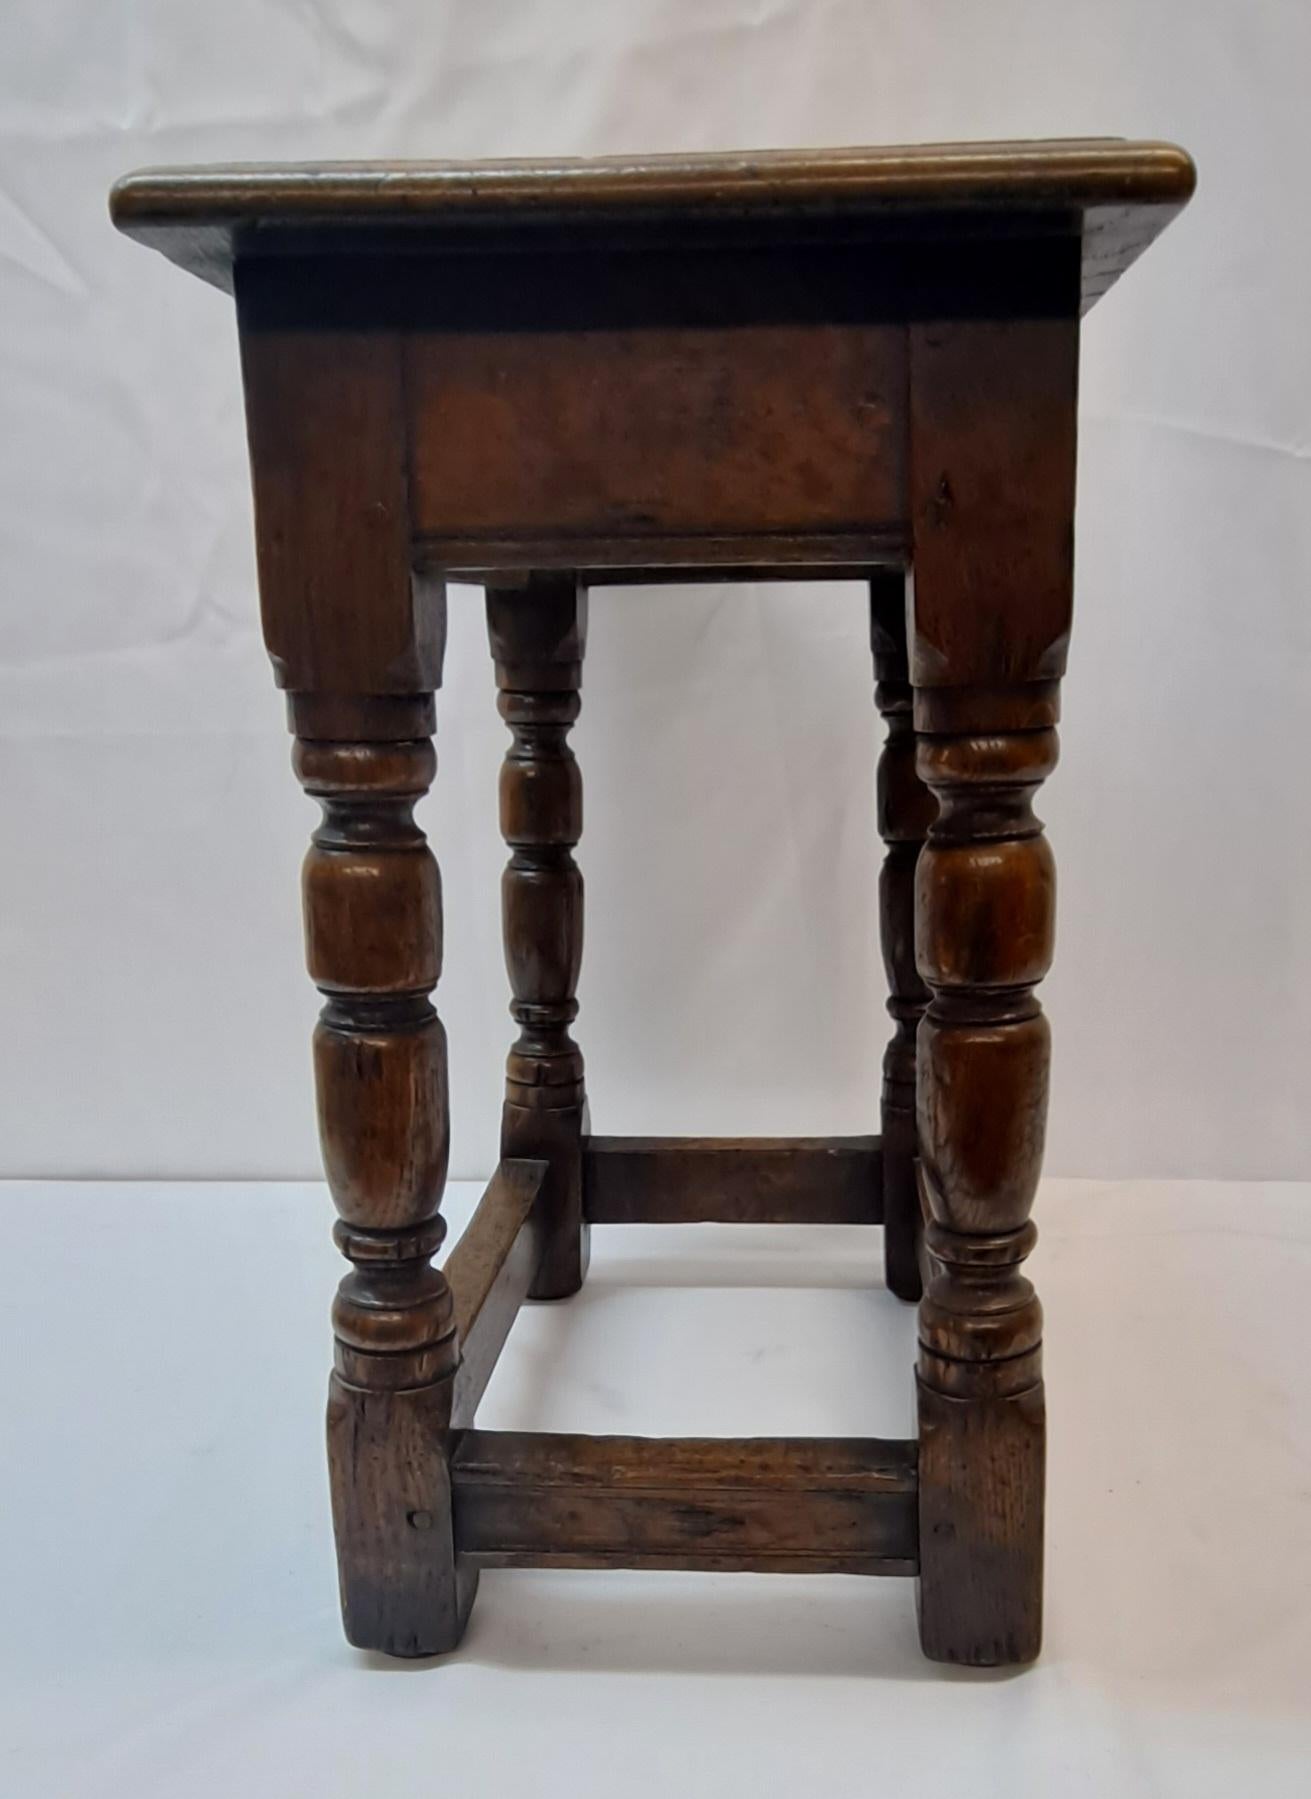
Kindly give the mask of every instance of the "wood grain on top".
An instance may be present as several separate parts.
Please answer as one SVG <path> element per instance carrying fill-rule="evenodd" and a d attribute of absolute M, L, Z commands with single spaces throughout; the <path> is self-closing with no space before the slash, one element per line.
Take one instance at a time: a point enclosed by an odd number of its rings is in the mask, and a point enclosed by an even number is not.
<path fill-rule="evenodd" d="M 1090 305 L 1154 238 L 1192 193 L 1196 174 L 1188 154 L 1171 144 L 1102 139 L 486 162 L 381 162 L 177 167 L 140 170 L 116 183 L 110 213 L 118 228 L 220 287 L 230 288 L 233 257 L 360 246 L 360 232 L 379 234 L 378 244 L 425 233 L 435 242 L 465 231 L 519 237 L 539 226 L 559 236 L 646 224 L 693 230 L 738 221 L 783 237 L 803 223 L 808 233 L 827 220 L 849 234 L 852 221 L 867 217 L 873 225 L 942 215 L 944 229 L 976 229 L 980 215 L 1011 231 L 1017 212 L 1083 232 L 1085 306 Z"/>

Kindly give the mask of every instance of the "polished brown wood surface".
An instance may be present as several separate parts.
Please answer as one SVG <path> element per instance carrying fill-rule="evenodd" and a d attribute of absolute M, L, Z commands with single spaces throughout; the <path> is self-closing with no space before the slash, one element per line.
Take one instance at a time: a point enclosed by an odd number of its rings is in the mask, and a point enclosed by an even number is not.
<path fill-rule="evenodd" d="M 883 1574 L 913 1574 L 917 1566 L 916 1444 L 854 1439 L 653 1439 L 472 1431 L 464 1435 L 454 1464 L 456 1533 L 460 1550 L 481 1566 L 684 1568 L 724 1571 Z"/>
<path fill-rule="evenodd" d="M 511 561 L 491 544 L 526 546 L 525 562 L 541 561 L 541 546 L 560 539 L 589 546 L 617 539 L 657 545 L 668 534 L 697 541 L 817 532 L 851 558 L 869 554 L 900 526 L 904 482 L 896 403 L 905 383 L 905 333 L 893 326 L 859 320 L 821 332 L 795 321 L 743 324 L 735 333 L 732 358 L 724 358 L 723 331 L 714 324 L 617 323 L 563 336 L 550 325 L 534 326 L 528 302 L 523 330 L 415 330 L 407 340 L 408 389 L 414 417 L 442 419 L 442 429 L 416 432 L 410 475 L 415 527 L 431 557 L 447 568 Z M 601 277 L 583 276 L 595 304 Z M 572 555 L 591 561 L 599 552 L 589 547 Z"/>
<path fill-rule="evenodd" d="M 885 1273 L 888 1288 L 902 1299 L 917 1300 L 921 1291 L 921 1210 L 917 1179 L 918 1137 L 916 1122 L 916 1039 L 928 994 L 915 965 L 914 896 L 915 867 L 937 803 L 917 773 L 907 641 L 908 596 L 904 572 L 897 569 L 878 572 L 870 586 L 871 642 L 876 680 L 875 699 L 888 729 L 877 773 L 877 822 L 885 853 L 879 883 L 879 932 L 894 1029 L 884 1055 L 881 1103 Z"/>
<path fill-rule="evenodd" d="M 572 853 L 582 833 L 582 785 L 579 767 L 566 739 L 580 709 L 580 686 L 587 625 L 587 593 L 572 576 L 541 576 L 518 588 L 487 588 L 487 621 L 501 715 L 513 734 L 500 777 L 500 830 L 512 854 L 502 877 L 503 942 L 512 995 L 510 1010 L 520 1030 L 507 1060 L 501 1155 L 537 1158 L 549 1164 L 539 1212 L 544 1246 L 529 1296 L 540 1299 L 564 1298 L 580 1287 L 588 1264 L 589 1234 L 582 1203 L 582 1153 L 588 1125 L 583 1056 L 571 1034 L 583 943 L 583 879 Z"/>
<path fill-rule="evenodd" d="M 351 245 L 364 233 L 392 242 L 459 234 L 620 233 L 634 226 L 656 226 L 675 233 L 697 226 L 722 234 L 735 226 L 840 231 L 873 219 L 899 227 L 938 213 L 953 233 L 967 233 L 990 218 L 1003 233 L 1019 216 L 1083 238 L 1085 308 L 1105 291 L 1189 199 L 1196 179 L 1190 157 L 1173 144 L 1100 138 L 1060 140 L 494 162 L 250 165 L 148 169 L 126 176 L 113 190 L 110 209 L 118 227 L 216 285 L 228 286 L 234 260 L 324 244 Z"/>
<path fill-rule="evenodd" d="M 592 1136 L 584 1149 L 584 1212 L 593 1223 L 878 1223 L 883 1219 L 881 1146 L 878 1137 L 772 1139 L 636 1138 Z"/>
<path fill-rule="evenodd" d="M 537 1274 L 545 1243 L 537 1205 L 550 1169 L 544 1161 L 502 1160 L 469 1224 L 442 1268 L 451 1291 L 456 1329 L 461 1351 L 452 1400 L 452 1428 L 459 1430 L 470 1424 L 520 1308 Z"/>
<path fill-rule="evenodd" d="M 1054 953 L 1054 862 L 1032 803 L 1056 763 L 1056 726 L 1070 635 L 1079 318 L 1189 197 L 1193 165 L 1172 145 L 1097 141 L 498 164 L 411 164 L 141 171 L 116 187 L 111 206 L 119 226 L 237 296 L 265 639 L 296 739 L 295 770 L 324 813 L 304 869 L 307 961 L 325 1002 L 314 1045 L 322 1147 L 348 1273 L 335 1304 L 329 1457 L 343 1612 L 352 1643 L 408 1657 L 455 1647 L 483 1565 L 880 1573 L 917 1576 L 922 1648 L 940 1661 L 999 1666 L 1030 1661 L 1041 1644 L 1045 1426 L 1039 1303 L 1027 1276 L 1049 1084 L 1049 1031 L 1035 992 Z M 879 925 L 893 1027 L 883 1058 L 882 1137 L 720 1139 L 591 1137 L 582 1055 L 573 1035 L 583 943 L 582 781 L 568 738 L 579 712 L 589 581 L 661 582 L 698 578 L 855 577 L 868 581 L 876 701 L 887 727 L 878 769 Z M 888 1287 L 918 1304 L 918 1434 L 913 1442 L 552 1436 L 480 1430 L 476 1409 L 521 1303 L 578 1291 L 593 1223 L 874 1223 L 883 1219 Z M 441 967 L 441 883 L 414 809 L 432 782 L 448 576 L 483 583 L 499 707 L 511 734 L 500 783 L 503 933 L 513 1019 L 498 1167 L 465 1235 L 439 1269 L 447 1153 L 446 1040 L 431 1000 Z"/>
<path fill-rule="evenodd" d="M 339 1215 L 335 1241 L 355 1268 L 342 1282 L 333 1312 L 336 1352 L 328 1416 L 329 1459 L 346 1631 L 353 1642 L 399 1654 L 429 1653 L 454 1645 L 472 1596 L 472 1580 L 456 1575 L 445 1450 L 460 1350 L 447 1279 L 429 1261 L 445 1234 L 440 1213 L 448 1150 L 445 1035 L 428 996 L 439 974 L 441 931 L 437 867 L 411 811 L 429 785 L 436 762 L 428 739 L 397 743 L 332 743 L 298 738 L 294 762 L 302 783 L 324 808 L 303 873 L 308 970 L 327 1000 L 313 1042 L 324 1165 Z"/>
<path fill-rule="evenodd" d="M 911 649 L 918 774 L 938 803 L 914 876 L 917 969 L 931 996 L 918 1033 L 918 1126 L 932 1274 L 919 1310 L 921 1629 L 925 1652 L 941 1660 L 987 1665 L 1030 1661 L 1041 1644 L 1044 1428 L 1040 1305 L 1020 1267 L 1035 1241 L 1030 1215 L 1041 1167 L 1048 1091 L 1049 1030 L 1033 990 L 1051 964 L 1054 922 L 1054 863 L 1031 802 L 1055 763 L 1060 678 L 1065 670 L 1072 606 L 1077 321 L 960 321 L 912 327 L 911 424 L 915 584 Z"/>

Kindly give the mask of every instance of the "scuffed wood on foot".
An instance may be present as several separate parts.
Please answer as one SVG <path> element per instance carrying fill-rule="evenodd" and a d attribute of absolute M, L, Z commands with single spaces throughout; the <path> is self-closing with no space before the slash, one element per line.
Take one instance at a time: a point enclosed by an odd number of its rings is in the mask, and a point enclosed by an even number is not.
<path fill-rule="evenodd" d="M 477 1586 L 477 1566 L 456 1554 L 452 1526 L 450 1477 L 443 1447 L 449 1419 L 450 1383 L 394 1392 L 370 1392 L 332 1376 L 327 1421 L 329 1467 L 344 1629 L 351 1644 L 399 1657 L 420 1657 L 452 1650 L 462 1637 Z"/>

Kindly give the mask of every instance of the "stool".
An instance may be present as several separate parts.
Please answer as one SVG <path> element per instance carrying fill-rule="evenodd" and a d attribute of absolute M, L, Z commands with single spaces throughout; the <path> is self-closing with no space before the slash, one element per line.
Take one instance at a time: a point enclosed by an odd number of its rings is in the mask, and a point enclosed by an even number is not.
<path fill-rule="evenodd" d="M 1034 992 L 1052 957 L 1054 869 L 1032 800 L 1056 762 L 1058 701 L 1071 617 L 1078 320 L 1190 196 L 1193 165 L 1171 145 L 1104 140 L 585 161 L 172 169 L 128 175 L 111 196 L 116 225 L 236 297 L 266 645 L 288 703 L 297 776 L 323 810 L 303 872 L 308 971 L 326 1000 L 313 1040 L 321 1140 L 348 1273 L 338 1292 L 327 1435 L 343 1612 L 351 1643 L 405 1657 L 452 1650 L 463 1632 L 481 1567 L 768 1570 L 916 1576 L 924 1653 L 975 1666 L 1024 1662 L 1038 1653 L 1041 1627 L 1044 1433 L 1040 1306 L 1023 1272 L 1044 1138 L 1050 1034 Z M 785 576 L 868 580 L 877 703 L 889 726 L 879 769 L 880 917 L 894 1028 L 884 1062 L 881 1137 L 733 1141 L 602 1137 L 590 1132 L 582 1056 L 571 1035 L 582 938 L 581 779 L 567 736 L 578 714 L 589 586 Z M 919 1306 L 917 1439 L 650 1440 L 478 1429 L 475 1409 L 522 1301 L 570 1296 L 584 1279 L 592 1223 L 697 1221 L 884 1224 L 888 1287 Z M 412 810 L 434 776 L 434 691 L 441 682 L 446 578 L 483 584 L 501 714 L 512 734 L 500 781 L 504 941 L 518 1035 L 509 1054 L 499 1165 L 466 1232 L 438 1270 L 448 1133 L 445 1035 L 431 1002 L 442 955 L 440 876 Z"/>

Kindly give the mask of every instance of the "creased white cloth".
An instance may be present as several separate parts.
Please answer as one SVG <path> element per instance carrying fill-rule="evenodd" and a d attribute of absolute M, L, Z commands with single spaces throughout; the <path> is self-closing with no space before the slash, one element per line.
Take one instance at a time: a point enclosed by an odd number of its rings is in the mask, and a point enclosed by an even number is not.
<path fill-rule="evenodd" d="M 1061 870 L 1057 965 L 1045 992 L 1056 1034 L 1049 1168 L 1079 1174 L 1311 1175 L 1306 1079 L 1311 1029 L 1311 846 L 1305 776 L 1311 761 L 1311 334 L 1307 333 L 1310 8 L 1277 0 L 1110 0 L 1093 8 L 1031 0 L 342 0 L 9 0 L 0 11 L 0 678 L 0 986 L 9 1054 L 0 1088 L 0 1169 L 43 1174 L 308 1175 L 317 1169 L 306 1041 L 315 1001 L 301 971 L 296 871 L 313 814 L 288 771 L 282 709 L 259 644 L 234 322 L 226 299 L 110 231 L 104 197 L 113 177 L 140 163 L 337 156 L 490 155 L 1104 133 L 1177 138 L 1198 158 L 1197 200 L 1086 323 L 1077 606 L 1062 765 L 1041 799 Z M 598 592 L 577 742 L 586 788 L 587 935 L 580 1027 L 599 1130 L 840 1132 L 872 1127 L 883 1044 L 872 785 L 877 739 L 862 597 L 854 588 Z M 507 1021 L 497 908 L 496 768 L 503 749 L 477 595 L 454 592 L 437 789 L 424 810 L 444 870 L 449 944 L 439 1004 L 451 1032 L 455 1169 L 478 1170 L 493 1158 Z"/>

